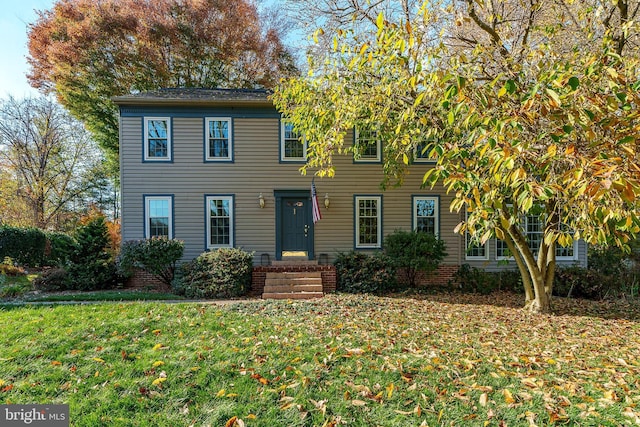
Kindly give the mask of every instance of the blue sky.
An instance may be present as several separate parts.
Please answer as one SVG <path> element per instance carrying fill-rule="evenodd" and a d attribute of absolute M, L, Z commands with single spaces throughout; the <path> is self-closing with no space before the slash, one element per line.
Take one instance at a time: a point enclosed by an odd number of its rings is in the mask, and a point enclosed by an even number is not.
<path fill-rule="evenodd" d="M 28 67 L 26 57 L 28 52 L 27 45 L 27 24 L 34 22 L 36 18 L 35 10 L 43 10 L 52 8 L 54 0 L 20 0 L 3 2 L 0 18 L 0 56 L 2 60 L 0 64 L 0 98 L 6 98 L 9 94 L 19 98 L 25 96 L 38 94 L 29 85 L 26 78 Z"/>

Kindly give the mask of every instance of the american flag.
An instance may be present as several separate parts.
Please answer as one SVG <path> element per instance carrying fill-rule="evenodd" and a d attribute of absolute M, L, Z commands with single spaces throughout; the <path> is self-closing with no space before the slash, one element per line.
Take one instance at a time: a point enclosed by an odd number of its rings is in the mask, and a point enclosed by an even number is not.
<path fill-rule="evenodd" d="M 313 222 L 314 224 L 321 219 L 322 219 L 322 217 L 319 206 L 318 201 L 316 188 L 314 180 L 312 178 L 311 188 L 312 208 Z"/>

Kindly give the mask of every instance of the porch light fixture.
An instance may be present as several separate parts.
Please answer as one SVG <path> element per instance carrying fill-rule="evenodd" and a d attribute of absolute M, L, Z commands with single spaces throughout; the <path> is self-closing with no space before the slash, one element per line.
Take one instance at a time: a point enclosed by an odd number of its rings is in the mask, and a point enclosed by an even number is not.
<path fill-rule="evenodd" d="M 326 209 L 329 209 L 330 205 L 330 200 L 328 194 L 329 193 L 326 193 L 324 199 L 324 205 Z"/>
<path fill-rule="evenodd" d="M 265 206 L 265 200 L 262 193 L 260 193 L 258 198 L 259 204 L 259 206 L 262 210 Z"/>

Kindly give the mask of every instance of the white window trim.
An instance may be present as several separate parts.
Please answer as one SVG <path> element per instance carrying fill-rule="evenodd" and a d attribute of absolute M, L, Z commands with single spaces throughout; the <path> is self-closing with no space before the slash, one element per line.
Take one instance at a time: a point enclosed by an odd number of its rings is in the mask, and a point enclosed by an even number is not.
<path fill-rule="evenodd" d="M 306 138 L 303 136 L 301 136 L 303 148 L 304 156 L 302 157 L 285 157 L 285 137 L 286 123 L 291 123 L 281 118 L 280 129 L 281 127 L 280 138 L 280 160 L 283 162 L 305 162 L 307 159 L 307 152 L 308 146 Z"/>
<path fill-rule="evenodd" d="M 377 136 L 376 143 L 376 157 L 367 157 L 359 156 L 357 159 L 354 154 L 354 162 L 359 163 L 376 163 L 381 162 L 381 148 L 382 144 L 378 134 Z M 355 129 L 354 142 L 354 150 L 357 145 L 358 147 L 359 135 L 360 132 L 357 126 Z"/>
<path fill-rule="evenodd" d="M 234 197 L 231 195 L 220 196 L 214 195 L 207 195 L 205 205 L 206 213 L 205 211 L 206 221 L 206 245 L 207 249 L 230 248 L 234 248 Z M 229 201 L 229 244 L 225 245 L 211 245 L 211 227 L 210 204 L 211 200 L 225 200 Z"/>
<path fill-rule="evenodd" d="M 414 163 L 436 163 L 437 159 L 429 157 L 419 157 L 419 153 L 418 152 L 419 147 L 417 144 L 414 150 Z"/>
<path fill-rule="evenodd" d="M 149 223 L 150 217 L 150 201 L 158 200 L 167 201 L 168 203 L 168 239 L 173 239 L 173 196 L 144 196 L 144 235 L 146 239 L 151 238 L 150 233 L 150 227 Z"/>
<path fill-rule="evenodd" d="M 578 252 L 579 248 L 578 245 L 578 241 L 574 240 L 573 245 L 573 256 L 557 256 L 557 250 L 562 247 L 556 244 L 556 261 L 579 261 L 579 256 Z M 496 242 L 496 261 L 512 260 L 515 258 L 512 256 L 498 256 L 498 249 L 497 245 L 498 239 L 494 239 Z M 528 234 L 526 231 L 528 226 L 526 214 L 522 219 L 522 225 L 524 229 L 524 236 L 526 240 Z M 535 251 L 533 255 L 535 259 L 537 259 L 538 251 Z"/>
<path fill-rule="evenodd" d="M 355 249 L 378 249 L 382 248 L 382 196 L 356 196 L 354 209 L 355 211 Z M 377 243 L 373 244 L 360 244 L 360 231 L 359 222 L 360 218 L 359 209 L 359 202 L 362 200 L 377 200 Z"/>
<path fill-rule="evenodd" d="M 143 128 L 144 136 L 144 161 L 148 161 L 151 162 L 155 161 L 166 162 L 172 160 L 172 131 L 171 127 L 172 125 L 170 117 L 144 117 L 144 124 Z M 167 124 L 167 157 L 150 157 L 149 152 L 149 122 L 155 120 L 164 120 Z"/>
<path fill-rule="evenodd" d="M 435 220 L 434 222 L 435 236 L 439 238 L 440 224 L 440 216 L 439 197 L 433 196 L 414 196 L 412 201 L 413 217 L 413 230 L 417 230 L 418 226 L 417 204 L 418 201 L 426 200 L 430 200 L 434 201 Z"/>
<path fill-rule="evenodd" d="M 489 260 L 489 244 L 488 246 L 489 241 L 487 241 L 482 245 L 484 248 L 484 256 L 477 256 L 469 255 L 468 239 L 469 235 L 468 231 L 466 229 L 464 234 L 465 244 L 465 260 Z M 465 221 L 468 217 L 468 214 L 469 213 L 465 212 Z"/>
<path fill-rule="evenodd" d="M 205 120 L 205 127 L 204 131 L 205 135 L 205 159 L 207 162 L 224 161 L 233 161 L 233 138 L 232 119 L 229 117 L 206 117 Z M 225 120 L 228 124 L 228 153 L 229 153 L 227 157 L 210 157 L 210 139 L 209 130 L 210 122 L 216 122 L 214 121 L 225 122 Z"/>

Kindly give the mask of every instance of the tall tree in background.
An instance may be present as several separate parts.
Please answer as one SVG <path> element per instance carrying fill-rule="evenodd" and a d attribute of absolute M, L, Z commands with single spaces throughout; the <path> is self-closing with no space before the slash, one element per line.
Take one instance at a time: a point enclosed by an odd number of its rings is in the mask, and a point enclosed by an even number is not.
<path fill-rule="evenodd" d="M 533 312 L 549 312 L 557 255 L 581 238 L 590 243 L 626 246 L 640 231 L 640 222 L 637 198 L 640 194 L 640 121 L 639 4 L 637 0 L 600 1 L 536 0 L 526 1 L 501 0 L 487 1 L 424 2 L 413 15 L 379 13 L 373 31 L 359 39 L 352 36 L 362 30 L 346 24 L 331 35 L 334 40 L 323 61 L 312 58 L 310 77 L 292 79 L 275 91 L 275 103 L 307 139 L 311 151 L 306 168 L 317 168 L 317 174 L 333 175 L 332 155 L 353 149 L 345 141 L 346 132 L 357 125 L 375 126 L 385 144 L 383 156 L 387 182 L 401 184 L 418 150 L 435 159 L 436 165 L 423 171 L 425 184 L 441 183 L 455 195 L 451 208 L 456 211 L 466 210 L 466 219 L 456 230 L 470 233 L 480 244 L 495 236 L 506 245 L 521 273 L 526 295 L 525 305 Z M 535 218 L 541 229 L 536 241 L 528 240 L 521 223 L 525 217 Z M 343 0 L 355 4 L 372 4 L 363 0 Z"/>
<path fill-rule="evenodd" d="M 283 76 L 288 76 L 295 72 L 293 59 L 283 44 L 279 28 L 265 28 L 255 4 L 248 0 L 165 0 L 149 1 L 127 0 L 58 0 L 51 10 L 39 12 L 39 18 L 29 29 L 29 62 L 32 68 L 28 78 L 33 86 L 47 92 L 55 92 L 59 102 L 91 130 L 107 156 L 113 175 L 117 176 L 118 154 L 118 126 L 117 109 L 110 99 L 114 96 L 168 87 L 228 87 L 239 88 L 272 87 Z"/>
<path fill-rule="evenodd" d="M 28 225 L 44 229 L 55 228 L 59 216 L 70 210 L 70 203 L 81 198 L 92 185 L 90 175 L 98 164 L 97 150 L 88 133 L 80 122 L 73 118 L 54 100 L 44 97 L 19 100 L 11 97 L 0 102 L 0 164 L 7 166 L 2 171 L 2 187 L 0 191 L 7 191 L 16 206 L 26 206 L 26 212 L 15 212 L 9 217 L 11 210 L 0 211 L 0 222 L 23 226 Z"/>

